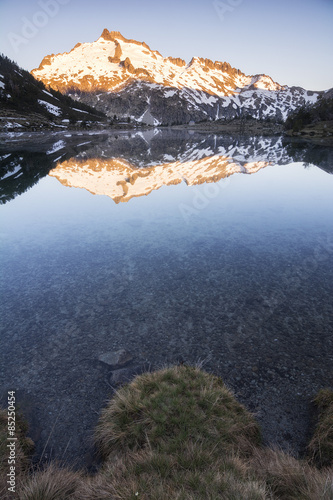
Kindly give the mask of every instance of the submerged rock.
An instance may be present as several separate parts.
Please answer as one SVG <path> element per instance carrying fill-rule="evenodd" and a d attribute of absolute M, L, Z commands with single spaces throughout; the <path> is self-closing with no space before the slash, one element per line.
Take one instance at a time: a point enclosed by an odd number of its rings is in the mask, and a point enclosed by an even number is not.
<path fill-rule="evenodd" d="M 133 356 L 129 352 L 124 349 L 119 349 L 121 350 L 106 352 L 99 356 L 98 360 L 106 364 L 112 369 L 116 369 L 121 368 L 127 365 L 133 360 Z"/>

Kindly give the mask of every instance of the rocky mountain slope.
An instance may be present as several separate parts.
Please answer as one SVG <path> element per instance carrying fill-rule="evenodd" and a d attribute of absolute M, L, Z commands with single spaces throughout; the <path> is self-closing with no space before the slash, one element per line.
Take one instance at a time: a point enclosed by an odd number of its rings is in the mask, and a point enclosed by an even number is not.
<path fill-rule="evenodd" d="M 72 100 L 70 97 L 50 88 L 46 88 L 43 82 L 37 80 L 28 72 L 19 67 L 18 65 L 6 57 L 0 54 L 0 130 L 22 130 L 34 128 L 38 129 L 43 128 L 65 128 L 69 122 L 85 121 L 105 121 L 104 113 L 98 111 L 83 103 L 78 103 Z"/>
<path fill-rule="evenodd" d="M 195 57 L 188 63 L 179 58 L 164 57 L 157 51 L 151 49 L 146 43 L 124 38 L 119 32 L 105 30 L 95 43 L 79 43 L 68 53 L 46 56 L 38 68 L 31 71 L 34 76 L 48 85 L 70 95 L 77 100 L 93 105 L 97 109 L 105 111 L 108 116 L 128 117 L 133 120 L 152 125 L 166 125 L 211 120 L 226 120 L 248 117 L 278 121 L 285 121 L 289 112 L 309 102 L 314 103 L 322 92 L 308 91 L 302 88 L 283 86 L 275 82 L 267 75 L 246 75 L 238 69 L 232 68 L 229 63 Z"/>

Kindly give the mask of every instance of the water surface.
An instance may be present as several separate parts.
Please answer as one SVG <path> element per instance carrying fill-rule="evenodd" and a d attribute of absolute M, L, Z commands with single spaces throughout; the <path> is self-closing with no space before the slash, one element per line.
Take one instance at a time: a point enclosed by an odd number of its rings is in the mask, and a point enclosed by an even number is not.
<path fill-rule="evenodd" d="M 89 441 L 84 443 L 91 434 L 101 407 L 110 393 L 110 370 L 97 359 L 104 353 L 123 348 L 133 354 L 133 367 L 149 363 L 156 367 L 182 359 L 189 364 L 201 362 L 206 370 L 220 375 L 246 405 L 258 415 L 266 439 L 297 450 L 304 444 L 310 399 L 318 388 L 332 385 L 333 281 L 333 168 L 330 149 L 285 142 L 280 138 L 240 138 L 174 131 L 142 133 L 127 132 L 86 137 L 68 136 L 45 137 L 43 142 L 30 140 L 0 150 L 2 178 L 0 190 L 1 208 L 1 392 L 15 388 L 31 424 L 31 432 L 40 454 L 47 441 L 46 452 L 65 460 L 88 461 Z"/>

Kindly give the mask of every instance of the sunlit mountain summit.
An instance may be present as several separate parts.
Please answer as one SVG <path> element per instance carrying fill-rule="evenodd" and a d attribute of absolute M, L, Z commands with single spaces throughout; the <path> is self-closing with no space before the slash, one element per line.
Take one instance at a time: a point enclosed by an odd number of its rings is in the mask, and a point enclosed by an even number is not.
<path fill-rule="evenodd" d="M 69 95 L 79 101 L 89 104 L 106 113 L 110 117 L 116 116 L 151 125 L 170 125 L 209 120 L 227 120 L 235 118 L 281 121 L 285 120 L 289 112 L 307 103 L 315 103 L 320 95 L 326 93 L 306 90 L 300 87 L 290 87 L 274 82 L 270 76 L 263 74 L 247 75 L 226 62 L 216 61 L 201 57 L 193 57 L 189 63 L 178 57 L 164 57 L 156 50 L 152 50 L 146 43 L 126 38 L 119 32 L 104 29 L 100 37 L 94 42 L 78 43 L 69 53 L 45 55 L 39 67 L 32 71 L 33 76 L 51 87 Z"/>

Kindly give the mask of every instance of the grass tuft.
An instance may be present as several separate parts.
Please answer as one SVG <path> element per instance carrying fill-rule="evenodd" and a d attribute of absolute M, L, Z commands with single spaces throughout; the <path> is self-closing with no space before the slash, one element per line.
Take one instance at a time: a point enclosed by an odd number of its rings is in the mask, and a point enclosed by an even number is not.
<path fill-rule="evenodd" d="M 248 456 L 260 441 L 259 428 L 252 415 L 237 401 L 219 378 L 208 374 L 198 368 L 178 366 L 139 376 L 128 385 L 121 388 L 103 411 L 96 432 L 96 443 L 106 463 L 100 475 L 104 477 L 102 490 L 109 488 L 108 494 L 119 494 L 115 498 L 171 499 L 198 499 L 235 498 L 264 499 L 265 485 L 253 478 L 241 460 Z M 97 498 L 100 485 L 92 487 L 94 492 L 92 498 Z"/>
<path fill-rule="evenodd" d="M 252 446 L 260 442 L 260 434 L 258 425 L 250 413 L 236 400 L 220 379 L 195 368 L 184 366 L 177 366 L 137 377 L 131 384 L 121 388 L 103 411 L 95 433 L 97 446 L 105 460 L 124 449 L 136 451 L 152 446 L 157 451 L 174 454 L 180 451 L 184 444 L 194 443 L 213 450 L 221 456 L 225 455 L 237 449 L 239 453 L 246 454 Z"/>
<path fill-rule="evenodd" d="M 318 422 L 311 440 L 308 447 L 309 450 L 312 455 L 314 462 L 321 467 L 333 466 L 333 391 L 329 389 L 321 389 L 313 401 L 317 407 L 319 412 Z"/>
<path fill-rule="evenodd" d="M 333 469 L 329 469 L 320 471 L 304 461 L 298 460 L 283 451 L 266 448 L 257 448 L 254 453 L 250 461 L 250 466 L 256 477 L 264 481 L 275 498 L 283 500 L 333 500 Z"/>
<path fill-rule="evenodd" d="M 80 483 L 82 478 L 81 474 L 67 469 L 59 468 L 55 464 L 50 464 L 46 469 L 38 471 L 26 478 L 26 480 L 21 483 L 18 496 L 19 500 L 72 500 L 75 496 L 77 488 Z"/>

